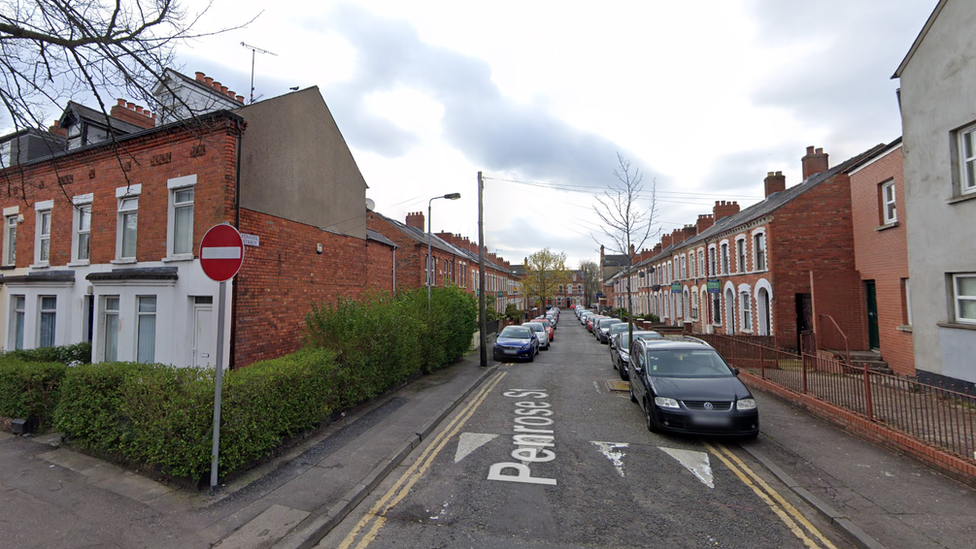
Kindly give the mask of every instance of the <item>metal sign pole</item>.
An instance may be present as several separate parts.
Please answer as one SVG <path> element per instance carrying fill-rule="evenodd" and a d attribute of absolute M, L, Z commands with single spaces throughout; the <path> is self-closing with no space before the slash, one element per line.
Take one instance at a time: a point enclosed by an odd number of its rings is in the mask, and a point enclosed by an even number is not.
<path fill-rule="evenodd" d="M 225 311 L 226 289 L 226 281 L 220 281 L 219 285 L 218 300 L 218 316 L 216 362 L 216 377 L 215 390 L 212 456 L 210 486 L 212 490 L 216 487 L 218 480 L 218 465 L 220 422 L 223 366 Z"/>

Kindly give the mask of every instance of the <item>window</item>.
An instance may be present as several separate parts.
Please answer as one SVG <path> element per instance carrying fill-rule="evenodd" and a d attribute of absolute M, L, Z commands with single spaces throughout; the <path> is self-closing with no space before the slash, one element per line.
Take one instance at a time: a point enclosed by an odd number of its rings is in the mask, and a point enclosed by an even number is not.
<path fill-rule="evenodd" d="M 138 197 L 129 197 L 119 199 L 118 214 L 118 233 L 117 238 L 118 260 L 134 260 L 136 257 L 136 248 L 138 217 Z"/>
<path fill-rule="evenodd" d="M 747 272 L 746 263 L 746 254 L 745 237 L 736 240 L 737 264 L 737 272 L 742 273 Z"/>
<path fill-rule="evenodd" d="M 55 296 L 40 296 L 39 300 L 40 302 L 40 325 L 38 347 L 53 347 L 55 344 L 56 320 L 56 307 L 57 301 Z"/>
<path fill-rule="evenodd" d="M 697 291 L 693 290 L 690 295 L 691 302 L 690 317 L 695 320 L 697 320 L 699 315 L 698 311 L 699 309 L 699 297 Z"/>
<path fill-rule="evenodd" d="M 753 236 L 754 240 L 755 266 L 755 271 L 762 271 L 766 270 L 765 233 L 758 233 Z"/>
<path fill-rule="evenodd" d="M 722 317 L 721 310 L 721 295 L 717 293 L 711 293 L 712 307 L 712 324 L 720 325 L 722 321 L 721 318 Z"/>
<path fill-rule="evenodd" d="M 959 134 L 960 171 L 961 193 L 966 194 L 976 192 L 976 125 L 962 130 Z"/>
<path fill-rule="evenodd" d="M 960 323 L 972 324 L 976 324 L 976 273 L 953 274 L 953 299 L 955 307 L 955 320 Z"/>
<path fill-rule="evenodd" d="M 713 246 L 708 249 L 709 262 L 708 269 L 708 275 L 713 276 L 717 275 L 716 252 L 716 248 Z"/>
<path fill-rule="evenodd" d="M 35 263 L 42 265 L 48 264 L 50 257 L 51 217 L 51 203 L 47 201 L 44 203 L 37 203 L 36 206 L 47 206 L 36 211 L 36 230 L 35 253 Z"/>
<path fill-rule="evenodd" d="M 184 255 L 193 255 L 193 228 L 194 206 L 194 187 L 189 187 L 170 189 L 170 213 L 172 221 L 171 238 L 171 255 L 175 256 Z"/>
<path fill-rule="evenodd" d="M 138 304 L 137 335 L 137 361 L 141 363 L 150 363 L 154 362 L 156 322 L 156 296 L 141 296 L 137 298 Z"/>
<path fill-rule="evenodd" d="M 103 360 L 107 362 L 114 362 L 118 360 L 119 309 L 120 301 L 119 296 L 105 296 L 103 301 L 104 341 Z"/>
<path fill-rule="evenodd" d="M 897 222 L 896 202 L 894 181 L 889 181 L 884 183 L 880 186 L 882 213 L 882 221 L 885 226 Z"/>
<path fill-rule="evenodd" d="M 729 247 L 727 242 L 723 242 L 721 245 L 721 274 L 729 274 Z"/>
<path fill-rule="evenodd" d="M 12 298 L 10 334 L 10 346 L 16 350 L 24 349 L 24 330 L 26 299 L 24 295 L 14 295 Z"/>
<path fill-rule="evenodd" d="M 705 277 L 707 276 L 704 250 L 698 250 L 699 271 L 699 277 Z"/>
<path fill-rule="evenodd" d="M 91 195 L 80 197 L 74 197 L 74 213 L 72 243 L 72 261 L 80 263 L 87 263 L 90 259 L 91 210 Z"/>
<path fill-rule="evenodd" d="M 687 278 L 687 256 L 683 254 L 680 258 L 680 269 L 681 279 Z"/>
<path fill-rule="evenodd" d="M 742 318 L 741 325 L 743 331 L 752 331 L 751 302 L 749 291 L 740 291 L 740 307 Z"/>
<path fill-rule="evenodd" d="M 696 278 L 696 259 L 695 253 L 693 250 L 689 255 L 688 263 L 689 273 L 689 278 Z"/>
<path fill-rule="evenodd" d="M 909 326 L 912 325 L 911 293 L 910 286 L 910 278 L 902 278 L 901 282 L 904 304 L 902 309 L 903 315 L 903 320 L 904 324 Z"/>
<path fill-rule="evenodd" d="M 15 265 L 16 259 L 16 241 L 18 218 L 17 214 L 4 216 L 4 240 L 3 265 L 7 266 L 11 266 Z"/>

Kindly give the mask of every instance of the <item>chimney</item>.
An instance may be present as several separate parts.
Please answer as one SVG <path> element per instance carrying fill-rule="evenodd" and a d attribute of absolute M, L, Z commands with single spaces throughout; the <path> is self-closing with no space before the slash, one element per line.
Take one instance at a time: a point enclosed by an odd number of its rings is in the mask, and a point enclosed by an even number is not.
<path fill-rule="evenodd" d="M 714 219 L 716 223 L 724 218 L 735 214 L 739 212 L 739 207 L 736 201 L 727 202 L 725 201 L 716 201 L 713 210 Z"/>
<path fill-rule="evenodd" d="M 652 251 L 655 256 L 659 254 L 662 250 L 662 243 L 657 243 L 654 247 Z"/>
<path fill-rule="evenodd" d="M 111 117 L 130 123 L 145 129 L 150 129 L 155 127 L 155 115 L 148 110 L 131 102 L 127 102 L 123 99 L 117 99 L 117 105 L 113 106 L 110 112 Z"/>
<path fill-rule="evenodd" d="M 768 172 L 766 178 L 764 179 L 765 195 L 767 198 L 773 194 L 784 191 L 786 187 L 786 178 L 780 170 L 775 172 Z"/>
<path fill-rule="evenodd" d="M 662 235 L 661 244 L 663 250 L 669 247 L 673 244 L 673 236 L 670 234 Z"/>
<path fill-rule="evenodd" d="M 677 229 L 672 230 L 672 243 L 677 244 L 684 241 L 685 237 L 683 230 Z"/>
<path fill-rule="evenodd" d="M 804 180 L 816 174 L 829 170 L 828 155 L 824 153 L 822 148 L 815 148 L 812 146 L 807 146 L 806 155 L 801 159 L 803 176 Z"/>
<path fill-rule="evenodd" d="M 684 239 L 686 240 L 691 238 L 697 235 L 697 229 L 695 225 L 685 225 L 682 230 L 684 234 Z"/>
<path fill-rule="evenodd" d="M 714 224 L 714 219 L 713 215 L 707 214 L 699 214 L 696 224 L 696 230 L 697 234 L 700 234 L 709 228 Z"/>
<path fill-rule="evenodd" d="M 406 225 L 420 230 L 425 232 L 425 218 L 423 212 L 409 212 L 406 217 Z"/>

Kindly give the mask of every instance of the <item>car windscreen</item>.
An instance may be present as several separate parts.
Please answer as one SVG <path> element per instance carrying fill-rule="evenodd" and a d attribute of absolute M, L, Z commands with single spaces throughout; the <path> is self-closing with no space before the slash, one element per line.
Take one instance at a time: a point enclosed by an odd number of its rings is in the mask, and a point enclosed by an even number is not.
<path fill-rule="evenodd" d="M 733 373 L 715 350 L 711 349 L 674 350 L 676 349 L 659 350 L 649 349 L 646 354 L 646 359 L 648 375 L 654 376 L 684 378 L 692 378 L 705 377 L 709 378 L 726 377 L 733 377 Z"/>
<path fill-rule="evenodd" d="M 540 323 L 534 322 L 529 323 L 523 323 L 521 326 L 532 330 L 535 332 L 545 332 L 546 330 L 544 326 Z"/>
<path fill-rule="evenodd" d="M 528 328 L 520 327 L 510 326 L 503 329 L 498 336 L 499 338 L 522 339 L 531 339 L 531 333 Z"/>

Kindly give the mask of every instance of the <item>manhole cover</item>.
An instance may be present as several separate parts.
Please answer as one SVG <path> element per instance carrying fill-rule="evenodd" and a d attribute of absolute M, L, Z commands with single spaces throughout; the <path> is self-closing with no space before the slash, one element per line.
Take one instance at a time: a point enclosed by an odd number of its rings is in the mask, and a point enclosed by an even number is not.
<path fill-rule="evenodd" d="M 629 382 L 620 380 L 607 380 L 606 383 L 610 391 L 619 392 L 629 392 Z"/>

